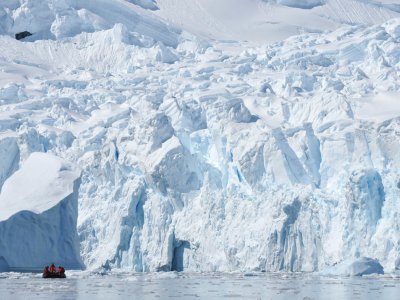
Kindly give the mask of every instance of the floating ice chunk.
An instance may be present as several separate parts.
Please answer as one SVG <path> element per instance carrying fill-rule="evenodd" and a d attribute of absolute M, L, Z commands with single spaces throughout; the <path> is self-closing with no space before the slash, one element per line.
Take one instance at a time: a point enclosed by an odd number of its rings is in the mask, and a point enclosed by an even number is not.
<path fill-rule="evenodd" d="M 80 182 L 80 172 L 74 165 L 55 156 L 43 153 L 33 153 L 26 161 L 21 168 L 6 181 L 0 195 L 0 268 L 12 270 L 40 270 L 46 264 L 53 262 L 62 264 L 69 268 L 83 268 L 79 252 L 79 242 L 76 228 L 78 205 L 77 201 Z"/>
<path fill-rule="evenodd" d="M 360 276 L 372 274 L 384 274 L 383 268 L 381 264 L 380 264 L 378 260 L 366 257 L 361 257 L 363 258 L 358 259 L 351 264 L 350 267 L 350 275 L 355 276 Z"/>
<path fill-rule="evenodd" d="M 377 259 L 373 259 L 368 257 L 362 257 L 355 260 L 347 260 L 333 266 L 321 272 L 321 274 L 326 275 L 339 275 L 356 276 L 360 276 L 374 274 L 384 274 L 384 270 L 382 266 Z"/>

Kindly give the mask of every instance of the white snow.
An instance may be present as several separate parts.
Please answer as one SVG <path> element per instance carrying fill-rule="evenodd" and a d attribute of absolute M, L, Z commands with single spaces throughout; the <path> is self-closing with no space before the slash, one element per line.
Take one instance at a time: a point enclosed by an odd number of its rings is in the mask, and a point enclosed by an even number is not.
<path fill-rule="evenodd" d="M 389 274 L 397 269 L 400 250 L 398 193 L 400 184 L 399 103 L 400 88 L 399 11 L 394 2 L 343 0 L 309 1 L 300 8 L 295 2 L 246 0 L 241 1 L 175 0 L 143 1 L 103 0 L 95 1 L 37 0 L 11 1 L 0 11 L 0 91 L 0 184 L 4 183 L 0 200 L 10 191 L 6 205 L 0 211 L 2 221 L 28 210 L 40 217 L 61 205 L 62 199 L 73 197 L 79 206 L 71 214 L 70 240 L 78 243 L 73 221 L 77 219 L 81 258 L 87 268 L 121 269 L 139 271 L 175 270 L 200 271 L 321 271 L 345 261 L 351 263 L 361 257 L 374 257 Z M 28 158 L 34 152 L 48 152 L 82 168 L 81 186 L 72 192 L 76 171 L 70 164 L 51 157 L 30 162 Z M 17 30 L 38 30 L 32 37 L 17 42 L 12 36 Z M 18 179 L 20 167 L 29 169 L 33 180 Z M 33 175 L 38 169 L 43 175 L 38 178 Z M 11 236 L 13 230 L 7 229 L 3 233 Z"/>
<path fill-rule="evenodd" d="M 400 93 L 396 92 L 385 92 L 360 99 L 363 103 L 359 108 L 355 108 L 356 113 L 360 119 L 367 120 L 373 120 L 378 122 L 382 122 L 386 120 L 395 118 L 400 116 Z"/>
<path fill-rule="evenodd" d="M 365 24 L 372 25 L 382 23 L 391 18 L 400 17 L 400 8 L 394 1 L 390 1 L 386 4 L 376 1 L 344 0 L 225 0 L 210 0 L 157 0 L 158 9 L 155 13 L 172 23 L 189 31 L 203 36 L 216 39 L 250 41 L 261 43 L 280 41 L 288 37 L 302 33 L 331 31 L 340 27 L 344 24 Z"/>
<path fill-rule="evenodd" d="M 6 181 L 2 189 L 0 196 L 0 222 L 6 220 L 20 211 L 24 210 L 39 214 L 53 207 L 68 196 L 73 193 L 74 183 L 80 176 L 80 171 L 75 167 L 69 163 L 63 161 L 52 155 L 41 153 L 33 153 L 25 162 L 22 168 Z"/>

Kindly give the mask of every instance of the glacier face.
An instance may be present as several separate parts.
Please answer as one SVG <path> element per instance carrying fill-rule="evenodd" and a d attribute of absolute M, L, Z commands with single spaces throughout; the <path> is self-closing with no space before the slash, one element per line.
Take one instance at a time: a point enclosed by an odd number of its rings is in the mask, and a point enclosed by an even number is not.
<path fill-rule="evenodd" d="M 400 184 L 399 104 L 400 20 L 394 19 L 377 26 L 346 26 L 325 34 L 303 34 L 272 45 L 227 41 L 209 42 L 189 36 L 181 37 L 172 48 L 160 43 L 155 36 L 123 23 L 59 40 L 39 40 L 33 43 L 22 43 L 7 36 L 0 36 L 0 102 L 0 147 L 3 182 L 17 170 L 32 152 L 50 152 L 82 167 L 78 199 L 79 210 L 78 227 L 82 259 L 86 267 L 126 268 L 139 271 L 176 270 L 205 271 L 259 270 L 272 271 L 319 271 L 340 263 L 363 257 L 377 258 L 388 273 L 399 266 L 400 240 L 398 193 Z M 164 32 L 165 26 L 158 23 L 152 29 Z M 87 31 L 73 27 L 70 32 Z"/>

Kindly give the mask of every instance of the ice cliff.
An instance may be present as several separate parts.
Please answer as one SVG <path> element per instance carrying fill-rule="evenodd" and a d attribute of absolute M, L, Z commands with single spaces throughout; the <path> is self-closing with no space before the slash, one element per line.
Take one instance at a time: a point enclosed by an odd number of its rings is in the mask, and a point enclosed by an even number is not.
<path fill-rule="evenodd" d="M 6 180 L 2 188 L 0 196 L 0 271 L 28 271 L 39 270 L 52 262 L 62 264 L 69 268 L 79 269 L 83 267 L 79 251 L 79 242 L 76 227 L 77 223 L 78 193 L 80 182 L 80 171 L 73 165 L 53 155 L 41 153 L 32 153 L 19 170 Z"/>
<path fill-rule="evenodd" d="M 52 209 L 78 202 L 77 230 L 80 244 L 80 254 L 86 267 L 123 268 L 138 271 L 176 270 L 203 271 L 321 271 L 346 262 L 374 262 L 374 268 L 390 273 L 399 267 L 400 235 L 398 195 L 400 187 L 400 104 L 400 18 L 383 21 L 376 25 L 359 23 L 324 32 L 305 32 L 273 44 L 199 38 L 184 32 L 175 40 L 176 32 L 155 17 L 172 1 L 155 1 L 159 10 L 146 10 L 143 26 L 135 27 L 124 17 L 115 25 L 118 13 L 134 4 L 116 0 L 116 11 L 110 13 L 108 26 L 83 31 L 79 22 L 55 23 L 57 16 L 52 9 L 50 21 L 42 30 L 53 33 L 50 39 L 21 42 L 7 35 L 0 36 L 0 183 L 5 181 L 1 196 L 17 184 L 10 184 L 29 161 L 32 152 L 47 152 L 74 163 L 82 169 L 81 184 L 73 186 L 79 175 L 69 181 L 69 187 Z M 19 8 L 7 8 L 0 24 L 9 24 L 7 18 L 22 16 Z M 77 239 L 72 225 L 68 244 L 76 251 Z M 39 2 L 64 4 L 63 12 L 70 10 L 67 1 Z M 11 267 L 17 258 L 1 254 Z M 52 156 L 43 156 L 41 165 L 53 160 Z M 0 245 L 0 253 L 11 251 L 8 246 Z M 86 14 L 74 6 L 75 17 Z M 11 237 L 16 229 L 0 230 Z M 327 7 L 322 4 L 312 9 L 313 13 Z M 89 1 L 71 1 L 75 4 L 88 5 Z M 75 34 L 55 35 L 66 30 Z M 364 8 L 372 16 L 375 8 Z M 15 216 L 26 218 L 25 212 Z M 37 217 L 47 213 L 41 210 Z M 115 3 L 110 0 L 98 3 Z"/>

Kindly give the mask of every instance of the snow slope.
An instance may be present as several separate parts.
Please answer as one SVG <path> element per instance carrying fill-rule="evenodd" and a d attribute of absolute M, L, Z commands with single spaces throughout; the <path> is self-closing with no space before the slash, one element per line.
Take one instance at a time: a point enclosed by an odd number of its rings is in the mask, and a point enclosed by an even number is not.
<path fill-rule="evenodd" d="M 400 17 L 400 5 L 393 0 L 382 1 L 354 0 L 263 0 L 193 0 L 189 1 L 183 0 L 157 0 L 158 9 L 155 13 L 172 23 L 194 33 L 215 39 L 236 40 L 243 40 L 259 42 L 276 42 L 291 36 L 307 32 L 322 32 L 339 28 L 344 24 L 355 25 L 374 25 L 382 23 L 390 18 Z"/>
<path fill-rule="evenodd" d="M 0 271 L 15 270 L 40 270 L 52 261 L 73 268 L 82 268 L 82 262 L 80 258 L 78 237 L 76 229 L 78 192 L 80 181 L 80 172 L 71 164 L 53 155 L 41 153 L 32 153 L 19 170 L 6 180 L 0 195 Z"/>
<path fill-rule="evenodd" d="M 349 1 L 348 13 L 365 8 L 357 20 L 332 19 L 334 11 L 325 18 L 320 12 L 341 2 L 328 1 L 312 10 L 258 2 L 253 3 L 282 12 L 283 20 L 293 20 L 290 13 L 302 14 L 326 33 L 305 31 L 278 43 L 254 43 L 267 32 L 257 33 L 251 42 L 245 42 L 241 31 L 221 29 L 221 35 L 215 34 L 213 23 L 202 32 L 196 31 L 195 6 L 201 3 L 197 0 L 186 11 L 193 24 L 177 14 L 175 24 L 201 36 L 194 36 L 184 32 L 172 43 L 163 44 L 155 35 L 124 22 L 114 25 L 115 15 L 111 13 L 109 27 L 62 38 L 21 43 L 7 35 L 0 35 L 0 163 L 6 167 L 0 178 L 3 182 L 22 165 L 32 152 L 49 152 L 83 168 L 78 199 L 78 229 L 81 256 L 86 267 L 124 268 L 137 271 L 177 270 L 206 271 L 262 270 L 271 271 L 320 271 L 345 262 L 356 262 L 362 257 L 376 258 L 386 272 L 393 272 L 398 265 L 400 246 L 399 208 L 397 204 L 399 184 L 400 76 L 400 20 L 390 18 L 397 15 L 396 8 L 389 3 Z M 127 6 L 155 20 L 157 14 L 169 19 L 178 1 L 156 1 L 159 10 L 145 10 L 128 3 L 115 2 Z M 215 1 L 209 7 L 218 20 L 224 21 Z M 165 33 L 165 21 L 155 21 L 153 29 Z M 285 29 L 280 38 L 295 33 Z M 259 13 L 253 5 L 246 9 Z M 239 15 L 241 6 L 231 13 Z M 68 7 L 71 2 L 59 1 Z M 15 152 L 5 151 L 14 146 Z"/>

